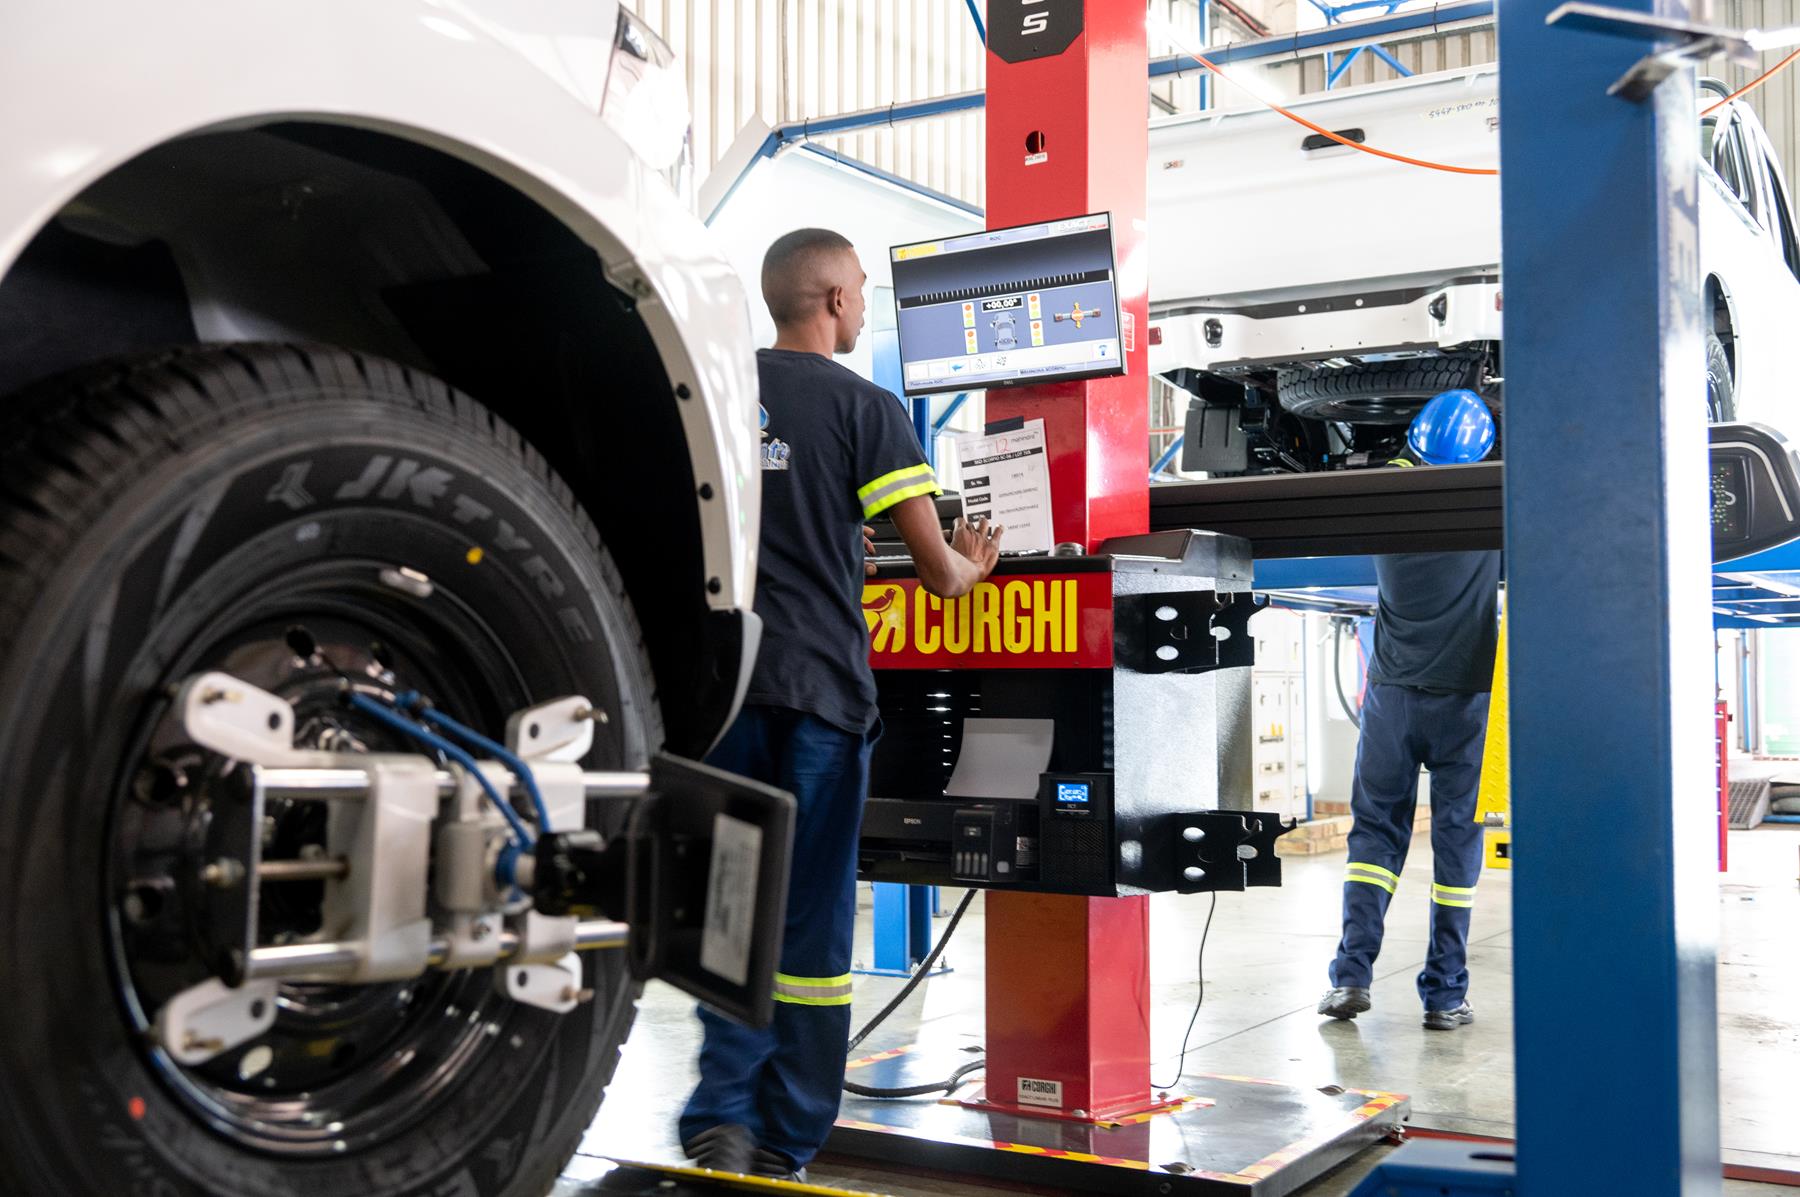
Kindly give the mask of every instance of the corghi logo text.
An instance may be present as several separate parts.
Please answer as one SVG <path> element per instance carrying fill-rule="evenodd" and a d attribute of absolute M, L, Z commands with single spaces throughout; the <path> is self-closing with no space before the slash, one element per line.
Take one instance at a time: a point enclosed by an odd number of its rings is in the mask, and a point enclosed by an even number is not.
<path fill-rule="evenodd" d="M 921 588 L 879 582 L 865 585 L 861 601 L 873 652 L 959 655 L 972 653 L 1047 654 L 1074 654 L 1078 651 L 1079 601 L 1075 579 L 980 582 L 971 593 L 955 600 L 942 600 Z"/>

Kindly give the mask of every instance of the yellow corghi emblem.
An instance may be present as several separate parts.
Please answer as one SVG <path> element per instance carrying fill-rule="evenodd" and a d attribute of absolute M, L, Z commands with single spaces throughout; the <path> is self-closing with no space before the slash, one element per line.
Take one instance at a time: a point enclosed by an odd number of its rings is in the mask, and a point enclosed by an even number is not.
<path fill-rule="evenodd" d="M 862 598 L 863 613 L 871 638 L 871 646 L 874 651 L 899 651 L 905 647 L 905 622 L 907 595 L 904 587 L 890 584 L 865 584 Z"/>

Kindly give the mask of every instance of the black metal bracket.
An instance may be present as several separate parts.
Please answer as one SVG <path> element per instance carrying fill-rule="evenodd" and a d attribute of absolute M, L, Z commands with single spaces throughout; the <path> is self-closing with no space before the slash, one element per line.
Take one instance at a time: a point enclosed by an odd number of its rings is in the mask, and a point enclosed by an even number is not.
<path fill-rule="evenodd" d="M 1166 817 L 1160 830 L 1173 840 L 1175 869 L 1171 888 L 1180 893 L 1235 892 L 1249 888 L 1281 885 L 1281 864 L 1274 847 L 1277 839 L 1298 825 L 1270 813 L 1239 811 L 1202 811 Z"/>
<path fill-rule="evenodd" d="M 1658 16 L 1650 13 L 1573 0 L 1558 7 L 1546 17 L 1546 25 L 1662 44 L 1655 52 L 1637 61 L 1607 92 L 1633 102 L 1642 102 L 1661 83 L 1677 70 L 1723 53 L 1742 66 L 1756 65 L 1758 51 L 1794 43 L 1745 31 Z"/>
<path fill-rule="evenodd" d="M 202 897 L 208 950 L 218 976 L 234 987 L 243 981 L 245 965 L 258 940 L 260 888 L 255 879 L 261 865 L 264 795 L 254 769 L 236 764 L 208 782 L 218 790 L 206 832 L 206 872 L 197 880 Z"/>
<path fill-rule="evenodd" d="M 1115 601 L 1115 659 L 1125 667 L 1141 673 L 1200 673 L 1218 669 L 1251 666 L 1254 661 L 1254 642 L 1248 634 L 1247 622 L 1265 603 L 1260 597 L 1244 592 L 1185 591 L 1116 596 Z"/>
<path fill-rule="evenodd" d="M 794 800 L 786 792 L 664 753 L 651 762 L 649 793 L 633 802 L 625 832 L 608 843 L 590 829 L 544 836 L 537 842 L 533 899 L 538 912 L 554 915 L 604 915 L 630 924 L 627 957 L 635 977 L 662 979 L 744 1024 L 764 1027 L 772 1017 L 774 970 L 779 958 L 791 852 Z"/>

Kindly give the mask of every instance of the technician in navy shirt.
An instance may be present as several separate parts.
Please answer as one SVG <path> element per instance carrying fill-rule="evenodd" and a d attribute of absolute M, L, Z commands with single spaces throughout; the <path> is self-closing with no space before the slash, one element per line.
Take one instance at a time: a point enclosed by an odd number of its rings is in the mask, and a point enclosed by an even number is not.
<path fill-rule="evenodd" d="M 1378 609 L 1352 792 L 1352 826 L 1344 890 L 1342 937 L 1329 972 L 1332 987 L 1318 1005 L 1318 1013 L 1347 1020 L 1370 1008 L 1369 985 L 1383 936 L 1385 913 L 1398 884 L 1412 835 L 1420 766 L 1430 771 L 1433 865 L 1429 948 L 1417 984 L 1427 1029 L 1451 1030 L 1474 1020 L 1468 1001 L 1467 939 L 1482 855 L 1482 829 L 1475 819 L 1497 638 L 1500 559 L 1497 551 L 1377 557 Z"/>
<path fill-rule="evenodd" d="M 803 229 L 780 238 L 766 254 L 760 282 L 778 333 L 775 347 L 760 352 L 762 517 L 755 608 L 763 623 L 762 643 L 742 711 L 708 761 L 716 766 L 789 790 L 798 801 L 793 863 L 772 1027 L 752 1031 L 702 1009 L 701 1079 L 679 1120 L 683 1149 L 703 1167 L 784 1177 L 799 1173 L 822 1145 L 837 1115 L 849 1034 L 857 840 L 878 720 L 861 597 L 868 544 L 865 521 L 886 514 L 904 539 L 925 589 L 946 599 L 965 595 L 992 572 L 1003 528 L 960 522 L 947 543 L 936 513 L 938 487 L 908 418 L 896 397 L 831 360 L 853 348 L 863 327 L 865 274 L 850 241 L 824 229 Z"/>

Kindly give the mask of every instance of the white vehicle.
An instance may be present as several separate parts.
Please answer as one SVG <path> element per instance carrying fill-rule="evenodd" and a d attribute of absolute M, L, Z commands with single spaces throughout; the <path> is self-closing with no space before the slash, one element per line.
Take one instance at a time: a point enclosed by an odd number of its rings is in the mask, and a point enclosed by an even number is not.
<path fill-rule="evenodd" d="M 578 924 L 517 911 L 527 873 L 472 915 L 444 916 L 455 871 L 436 832 L 469 831 L 484 874 L 507 828 L 474 781 L 347 702 L 411 689 L 498 739 L 509 715 L 566 694 L 587 696 L 558 717 L 578 724 L 538 773 L 573 780 L 573 822 L 615 820 L 587 778 L 636 777 L 659 747 L 697 758 L 734 715 L 758 636 L 751 603 L 758 526 L 756 379 L 747 304 L 740 282 L 669 180 L 686 156 L 686 92 L 665 47 L 612 0 L 325 0 L 309 4 L 11 0 L 0 27 L 0 458 L 0 753 L 10 777 L 0 822 L 0 959 L 8 996 L 0 1041 L 0 1193 L 248 1197 L 539 1197 L 574 1150 L 610 1079 L 637 991 L 624 953 L 545 947 Z M 338 763 L 305 785 L 366 778 L 367 829 L 340 827 L 344 804 L 271 798 L 238 857 L 218 841 L 239 818 L 222 794 L 274 762 Z M 269 983 L 253 1003 L 208 988 L 245 955 L 215 948 L 233 917 L 280 958 L 377 984 Z M 396 938 L 321 944 L 340 912 L 360 926 L 424 909 Z M 409 890 L 383 854 L 333 855 L 365 834 L 423 851 Z M 388 819 L 420 767 L 430 823 Z M 528 981 L 565 974 L 548 1003 L 522 996 Z M 232 727 L 210 712 L 248 711 L 269 723 Z M 351 882 L 364 885 L 362 909 L 333 906 Z"/>
<path fill-rule="evenodd" d="M 1247 434 L 1249 469 L 1322 469 L 1386 458 L 1422 402 L 1443 390 L 1467 386 L 1500 405 L 1503 313 L 1498 179 L 1396 164 L 1334 143 L 1261 106 L 1165 120 L 1152 125 L 1149 206 L 1157 247 L 1151 262 L 1151 370 L 1198 396 L 1212 412 L 1214 448 L 1228 425 Z M 1792 383 L 1781 348 L 1800 319 L 1800 251 L 1785 183 L 1769 139 L 1748 103 L 1733 100 L 1702 120 L 1701 263 L 1711 324 L 1707 343 L 1710 417 L 1786 425 Z M 1489 66 L 1310 96 L 1292 103 L 1294 111 L 1342 135 L 1429 161 L 1479 169 L 1498 166 L 1498 73 Z M 1701 87 L 1702 109 L 1724 100 L 1724 86 L 1709 79 Z"/>

